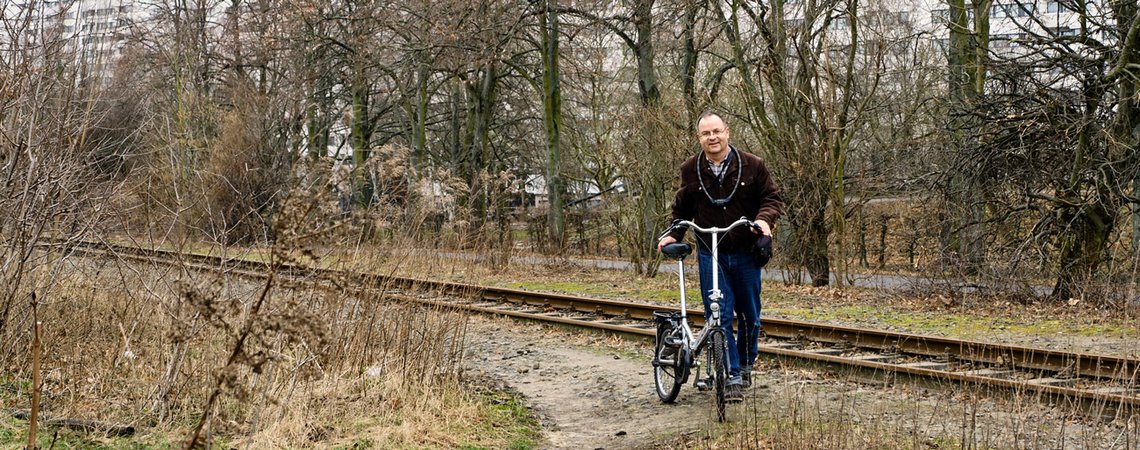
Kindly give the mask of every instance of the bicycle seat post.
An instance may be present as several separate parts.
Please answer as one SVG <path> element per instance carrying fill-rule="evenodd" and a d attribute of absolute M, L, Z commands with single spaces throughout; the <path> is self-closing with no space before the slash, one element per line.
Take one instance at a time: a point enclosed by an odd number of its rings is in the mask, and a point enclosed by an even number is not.
<path fill-rule="evenodd" d="M 687 319 L 686 296 L 686 291 L 684 271 L 683 259 L 678 259 L 677 266 L 679 280 L 680 294 L 680 306 L 681 320 L 683 321 Z"/>

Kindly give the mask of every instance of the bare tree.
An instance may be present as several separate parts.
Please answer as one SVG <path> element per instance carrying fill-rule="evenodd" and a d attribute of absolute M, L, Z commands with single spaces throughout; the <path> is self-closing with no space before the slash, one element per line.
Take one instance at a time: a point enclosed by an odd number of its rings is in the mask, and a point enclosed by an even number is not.
<path fill-rule="evenodd" d="M 999 48 L 991 49 L 985 96 L 968 113 L 973 115 L 967 137 L 977 143 L 966 148 L 958 161 L 967 162 L 989 181 L 981 201 L 991 205 L 1019 205 L 987 208 L 986 221 L 1006 229 L 1022 230 L 1009 224 L 1033 222 L 1034 228 L 1020 232 L 987 232 L 986 238 L 1003 246 L 997 251 L 1009 253 L 1010 270 L 1022 270 L 1030 258 L 1057 265 L 1057 279 L 1052 292 L 1054 298 L 1063 299 L 1107 293 L 1096 288 L 1106 262 L 1110 264 L 1113 235 L 1123 218 L 1122 207 L 1137 200 L 1128 194 L 1138 166 L 1136 100 L 1136 67 L 1128 65 L 1139 56 L 1135 35 L 1138 28 L 1134 3 L 1111 1 L 1100 7 L 1080 2 L 1063 4 L 1076 14 L 1075 28 L 1058 27 L 1030 14 L 1018 25 L 1026 37 L 1016 39 L 1017 46 L 1009 46 L 1010 38 L 1003 38 Z"/>
<path fill-rule="evenodd" d="M 741 94 L 748 113 L 745 117 L 759 139 L 770 164 L 774 166 L 787 202 L 791 239 L 785 246 L 797 259 L 792 263 L 806 268 L 814 285 L 827 286 L 833 266 L 842 274 L 846 260 L 843 238 L 847 212 L 845 200 L 847 154 L 869 107 L 876 98 L 889 36 L 880 29 L 870 29 L 878 35 L 867 39 L 861 25 L 864 16 L 857 1 L 798 2 L 794 8 L 782 2 L 773 2 L 770 9 L 743 2 L 731 2 L 717 10 L 724 24 L 723 33 L 729 48 L 728 60 L 740 80 Z M 833 232 L 838 238 L 836 266 L 831 265 L 829 240 Z"/>

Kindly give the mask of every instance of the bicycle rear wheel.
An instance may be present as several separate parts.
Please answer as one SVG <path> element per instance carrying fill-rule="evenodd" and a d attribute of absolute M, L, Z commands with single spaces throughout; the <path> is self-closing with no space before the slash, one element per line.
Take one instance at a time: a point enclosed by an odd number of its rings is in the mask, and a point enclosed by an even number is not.
<path fill-rule="evenodd" d="M 726 421 L 726 404 L 725 393 L 728 374 L 727 341 L 723 330 L 713 330 L 709 337 L 709 346 L 711 369 L 713 380 L 716 401 L 717 415 L 717 420 L 721 422 Z"/>
<path fill-rule="evenodd" d="M 663 403 L 671 403 L 676 400 L 684 378 L 683 370 L 684 358 L 679 348 L 667 345 L 665 337 L 673 333 L 669 332 L 662 335 L 656 342 L 653 364 L 654 368 L 654 379 L 657 394 Z"/>

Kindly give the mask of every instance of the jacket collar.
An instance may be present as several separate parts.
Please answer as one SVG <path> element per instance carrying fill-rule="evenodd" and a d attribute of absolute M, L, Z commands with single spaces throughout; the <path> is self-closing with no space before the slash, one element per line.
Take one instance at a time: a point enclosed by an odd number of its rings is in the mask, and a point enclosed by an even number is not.
<path fill-rule="evenodd" d="M 735 178 L 737 170 L 742 170 L 747 163 L 745 159 L 740 156 L 739 152 L 734 146 L 730 144 L 728 154 L 721 164 L 728 164 L 728 166 L 720 179 L 722 181 L 731 177 Z M 702 149 L 697 156 L 697 170 L 702 170 L 706 178 L 712 180 L 717 179 L 713 173 L 711 167 L 711 162 Z M 740 158 L 738 163 L 737 158 Z"/>

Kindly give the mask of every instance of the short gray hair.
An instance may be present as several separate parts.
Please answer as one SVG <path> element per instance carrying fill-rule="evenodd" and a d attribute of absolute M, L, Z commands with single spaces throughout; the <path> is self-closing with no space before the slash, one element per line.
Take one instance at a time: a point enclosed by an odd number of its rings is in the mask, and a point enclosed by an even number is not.
<path fill-rule="evenodd" d="M 697 119 L 694 125 L 696 131 L 699 131 L 699 124 L 703 119 L 714 116 L 720 118 L 725 125 L 725 128 L 728 128 L 728 124 L 726 118 L 718 112 L 714 110 L 710 109 L 703 112 Z"/>

